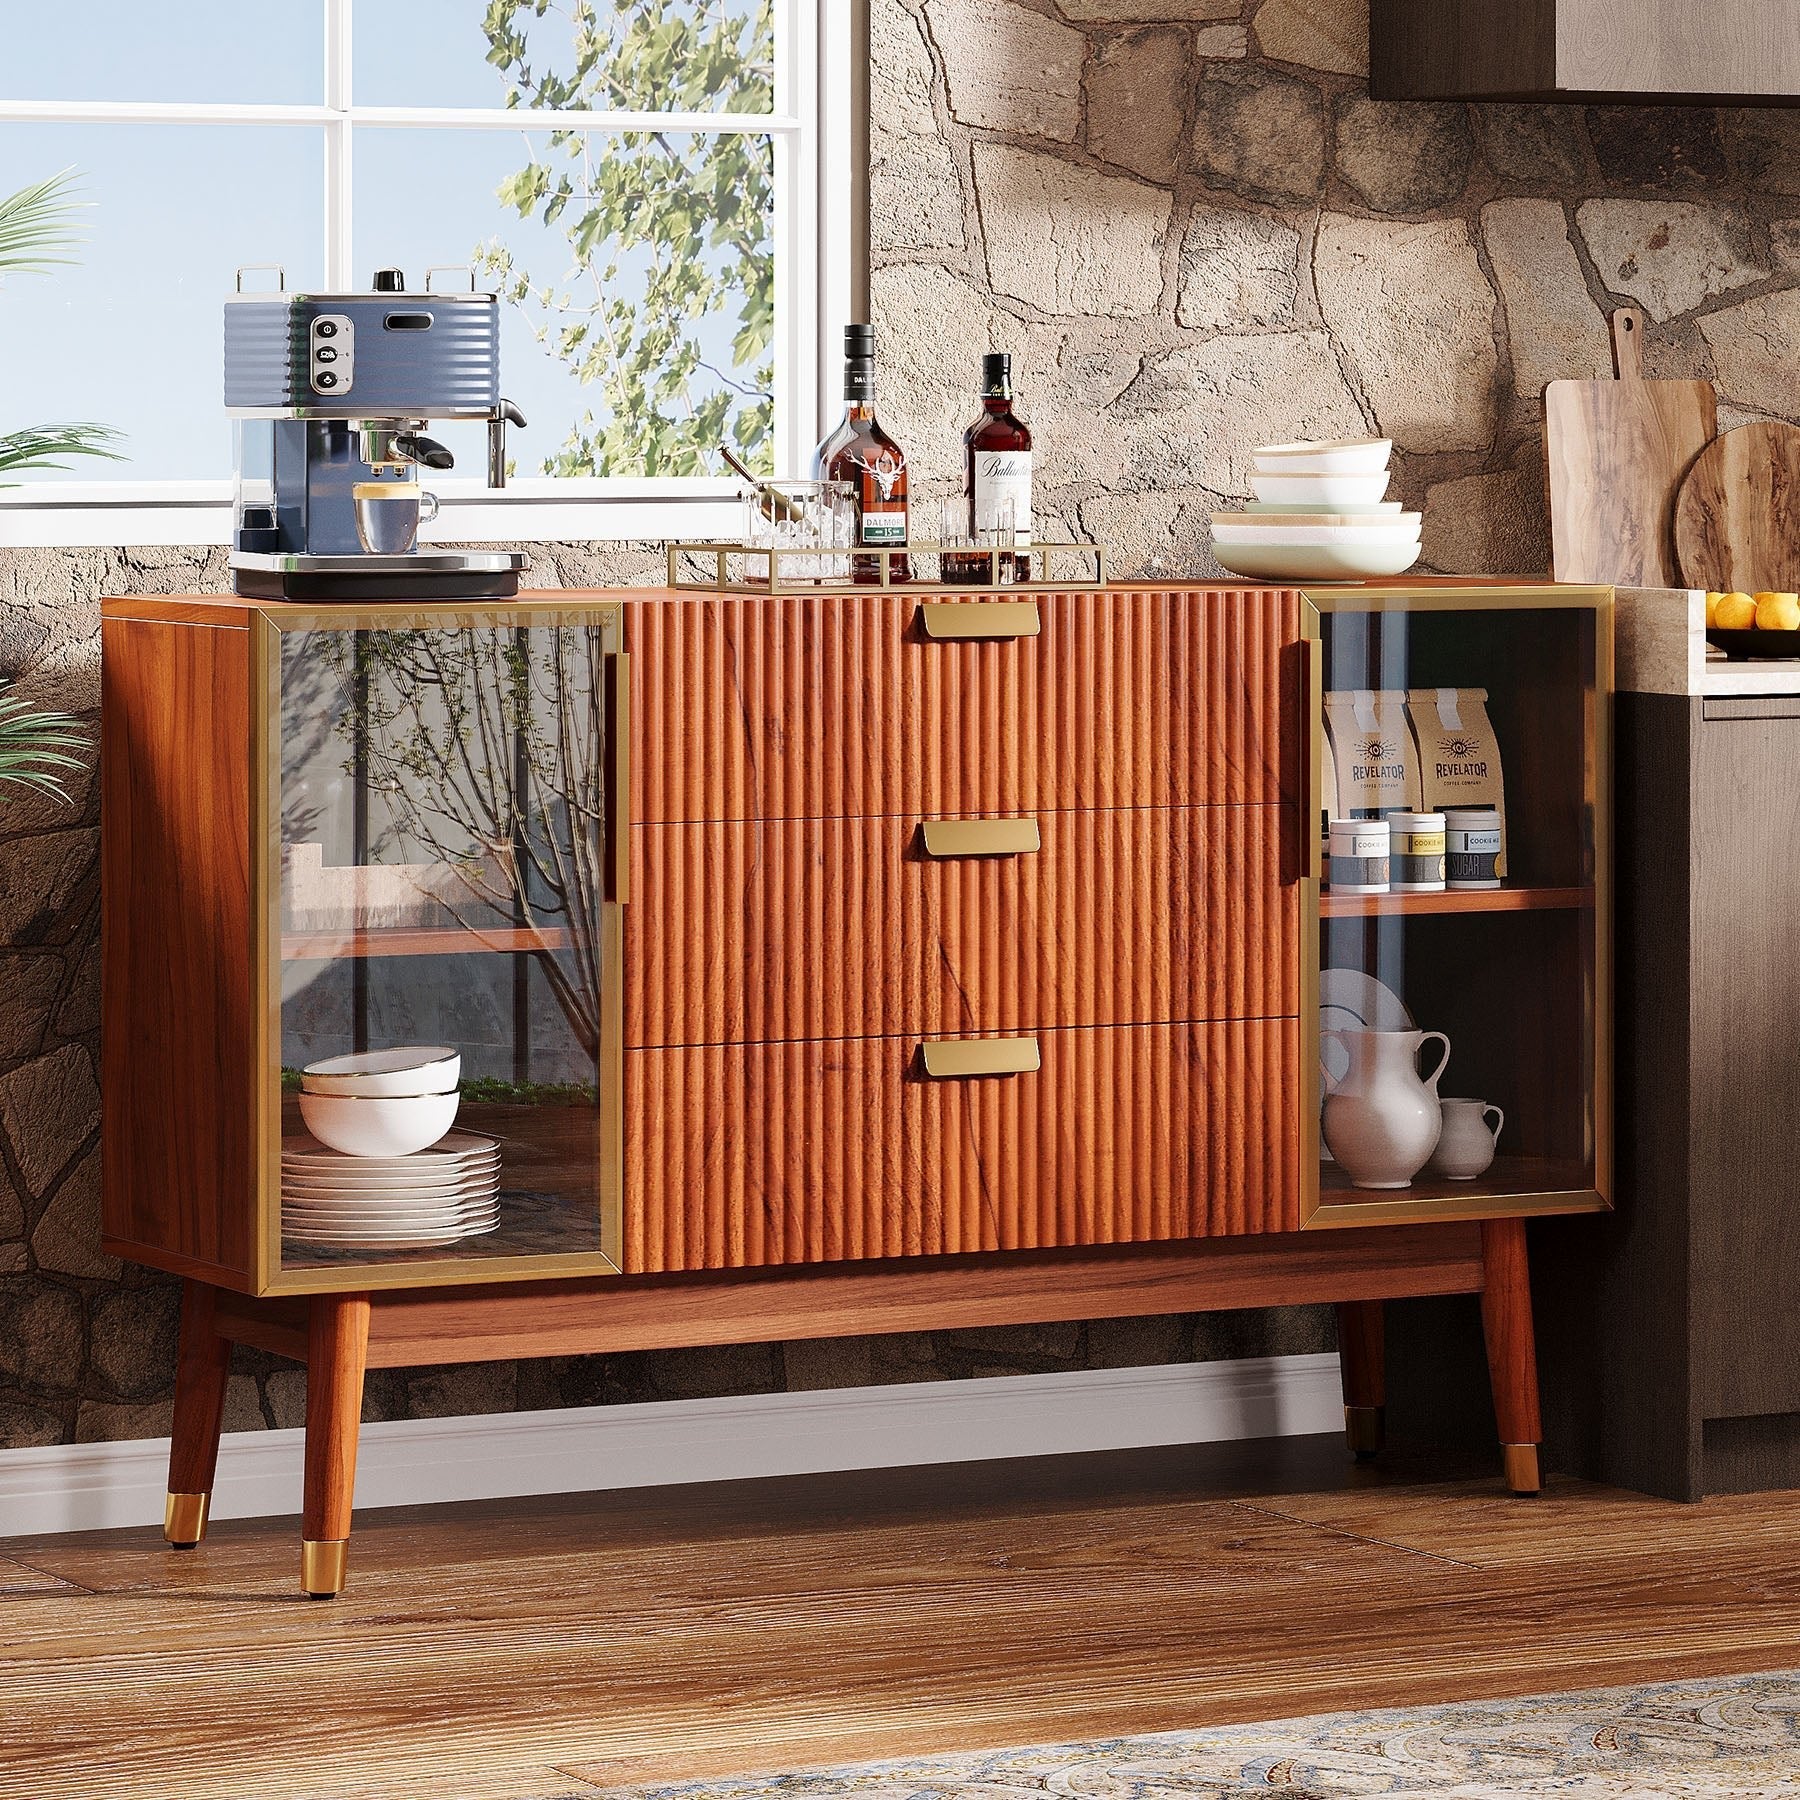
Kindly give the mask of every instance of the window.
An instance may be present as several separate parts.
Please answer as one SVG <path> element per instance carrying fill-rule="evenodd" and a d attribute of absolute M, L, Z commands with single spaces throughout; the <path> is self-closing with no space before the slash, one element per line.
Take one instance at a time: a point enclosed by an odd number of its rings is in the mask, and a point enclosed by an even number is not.
<path fill-rule="evenodd" d="M 821 351 L 849 309 L 851 7 L 842 0 L 190 0 L 178 8 L 89 0 L 77 7 L 19 9 L 0 81 L 0 193 L 69 168 L 87 205 L 73 265 L 0 283 L 0 430 L 64 421 L 102 420 L 122 433 L 117 463 L 84 458 L 0 492 L 0 542 L 224 541 L 232 442 L 220 395 L 220 305 L 246 264 L 245 286 L 273 286 L 279 264 L 291 289 L 364 289 L 379 266 L 502 292 L 502 386 L 529 421 L 509 439 L 513 476 L 503 498 L 484 489 L 479 427 L 442 425 L 459 472 L 433 482 L 446 504 L 439 537 L 671 535 L 720 527 L 731 512 L 714 447 L 723 438 L 766 469 L 799 474 L 820 431 Z"/>

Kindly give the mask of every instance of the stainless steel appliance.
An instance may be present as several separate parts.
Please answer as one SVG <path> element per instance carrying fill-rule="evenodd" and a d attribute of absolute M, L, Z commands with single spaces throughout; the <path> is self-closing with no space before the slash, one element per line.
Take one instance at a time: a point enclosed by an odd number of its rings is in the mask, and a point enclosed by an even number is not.
<path fill-rule="evenodd" d="M 424 291 L 409 292 L 401 270 L 377 270 L 369 293 L 289 293 L 279 270 L 273 291 L 245 292 L 245 269 L 224 309 L 225 404 L 235 423 L 237 490 L 230 561 L 236 592 L 253 597 L 338 601 L 422 598 L 504 598 L 516 594 L 524 554 L 417 546 L 411 523 L 422 472 L 449 470 L 455 458 L 424 430 L 432 420 L 484 420 L 488 427 L 487 482 L 497 489 L 505 484 L 505 429 L 524 418 L 499 392 L 497 295 L 473 290 L 454 292 L 434 291 L 429 270 Z M 369 502 L 386 497 L 400 504 L 373 508 Z"/>

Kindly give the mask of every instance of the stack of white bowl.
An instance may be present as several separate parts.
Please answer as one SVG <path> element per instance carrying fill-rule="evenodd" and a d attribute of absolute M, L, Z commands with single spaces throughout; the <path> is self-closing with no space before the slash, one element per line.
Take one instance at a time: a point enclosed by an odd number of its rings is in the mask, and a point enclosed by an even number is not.
<path fill-rule="evenodd" d="M 281 1164 L 283 1236 L 293 1242 L 321 1245 L 400 1248 L 443 1244 L 492 1230 L 496 1227 L 500 1153 L 495 1139 L 451 1130 L 459 1105 L 460 1054 L 446 1046 L 411 1046 L 325 1059 L 303 1069 L 299 1108 L 310 1135 L 284 1139 Z"/>
<path fill-rule="evenodd" d="M 1410 569 L 1420 556 L 1421 515 L 1385 498 L 1392 445 L 1388 438 L 1274 444 L 1255 449 L 1252 483 L 1257 499 L 1239 511 L 1213 514 L 1213 553 L 1222 567 L 1247 578 L 1333 580 L 1389 577 Z"/>

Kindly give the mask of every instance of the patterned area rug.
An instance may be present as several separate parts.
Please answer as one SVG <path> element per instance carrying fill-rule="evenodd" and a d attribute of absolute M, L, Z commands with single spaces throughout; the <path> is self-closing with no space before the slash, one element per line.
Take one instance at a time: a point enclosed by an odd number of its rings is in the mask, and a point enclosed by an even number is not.
<path fill-rule="evenodd" d="M 1023 1794 L 1103 1797 L 1107 1800 L 1238 1800 L 1273 1794 L 1284 1800 L 1347 1800 L 1368 1795 L 1407 1800 L 1751 1800 L 1800 1794 L 1800 1675 L 1799 1671 L 1402 1710 L 1335 1714 L 1267 1723 L 857 1766 L 814 1772 L 633 1790 L 643 1800 L 941 1800 L 1005 1800 Z"/>

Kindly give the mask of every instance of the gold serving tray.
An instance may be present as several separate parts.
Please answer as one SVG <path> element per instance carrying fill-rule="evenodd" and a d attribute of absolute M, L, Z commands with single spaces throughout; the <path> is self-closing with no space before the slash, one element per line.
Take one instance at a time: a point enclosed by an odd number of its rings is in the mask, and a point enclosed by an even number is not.
<path fill-rule="evenodd" d="M 1093 543 L 1039 543 L 981 547 L 914 543 L 905 545 L 814 548 L 752 546 L 739 542 L 694 542 L 668 544 L 668 587 L 684 591 L 780 595 L 866 591 L 870 588 L 950 587 L 960 593 L 1004 593 L 1035 589 L 1075 590 L 1100 588 L 1106 584 L 1106 546 Z M 851 557 L 878 561 L 878 582 L 800 572 L 828 557 L 847 565 Z M 934 571 L 923 575 L 917 567 L 906 581 L 894 580 L 891 567 L 896 558 L 924 559 Z M 1030 560 L 1030 574 L 1024 579 L 1002 580 L 1001 559 L 1022 555 Z M 946 556 L 973 567 L 978 560 L 987 565 L 985 578 L 942 574 Z"/>

